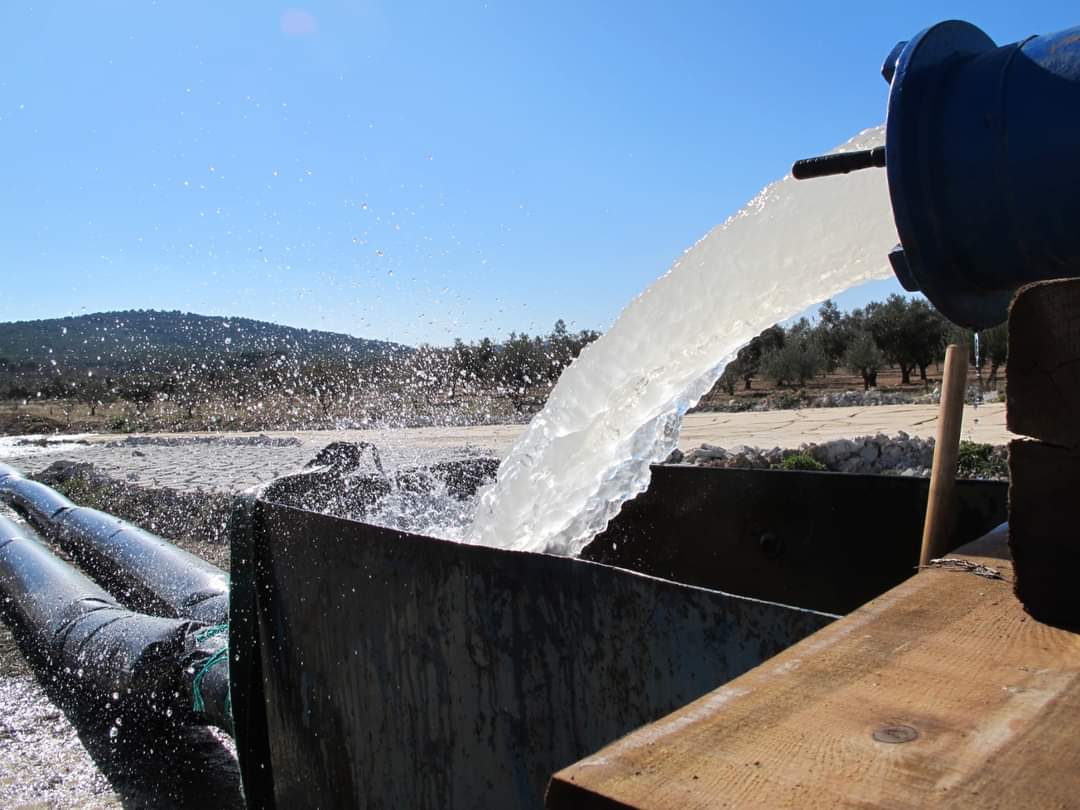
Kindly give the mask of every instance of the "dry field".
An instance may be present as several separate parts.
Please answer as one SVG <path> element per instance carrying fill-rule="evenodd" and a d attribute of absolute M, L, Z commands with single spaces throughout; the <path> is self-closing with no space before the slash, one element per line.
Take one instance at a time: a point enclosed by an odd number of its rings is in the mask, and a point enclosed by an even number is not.
<path fill-rule="evenodd" d="M 451 401 L 404 397 L 397 394 L 383 400 L 370 393 L 323 408 L 312 398 L 269 397 L 259 402 L 242 403 L 220 400 L 205 402 L 189 409 L 172 401 L 160 401 L 141 406 L 125 401 L 105 403 L 92 407 L 86 402 L 71 400 L 0 401 L 0 435 L 17 435 L 59 433 L 118 433 L 359 429 L 370 427 L 400 427 L 523 424 L 541 407 L 548 390 L 538 389 L 523 397 L 512 398 L 493 394 L 464 396 Z M 780 389 L 763 378 L 755 378 L 751 390 L 738 389 L 733 396 L 715 387 L 700 403 L 705 410 L 718 406 L 725 410 L 732 399 L 745 409 L 760 401 L 797 393 L 791 388 Z M 931 367 L 927 383 L 901 384 L 899 371 L 886 369 L 878 375 L 878 390 L 886 394 L 898 394 L 914 398 L 924 395 L 940 382 L 940 368 Z M 827 394 L 863 390 L 861 378 L 840 371 L 810 380 L 802 390 L 811 399 Z M 969 384 L 979 382 L 974 369 L 969 370 Z M 1003 385 L 1004 369 L 999 370 L 998 386 Z"/>

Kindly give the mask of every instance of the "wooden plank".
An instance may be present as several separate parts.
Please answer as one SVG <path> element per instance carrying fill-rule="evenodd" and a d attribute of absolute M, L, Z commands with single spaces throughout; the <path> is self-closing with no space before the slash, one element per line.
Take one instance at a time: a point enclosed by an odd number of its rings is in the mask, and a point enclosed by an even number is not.
<path fill-rule="evenodd" d="M 1007 427 L 1013 432 L 1065 447 L 1080 447 L 1080 279 L 1064 279 L 1028 285 L 1018 293 L 1010 308 L 1007 374 Z"/>
<path fill-rule="evenodd" d="M 1067 627 L 1080 628 L 1080 590 L 1075 583 L 1080 567 L 1080 461 L 1080 450 L 1068 449 L 1030 440 L 1015 440 L 1009 445 L 1010 487 L 1010 544 L 1016 572 L 1016 595 L 1032 615 L 1042 621 Z"/>
<path fill-rule="evenodd" d="M 661 720 L 639 730 L 556 774 L 549 789 L 548 808 L 701 808 L 710 807 L 826 808 L 847 807 L 1073 807 L 1080 796 L 1080 741 L 1074 731 L 1080 718 L 1080 636 L 1039 623 L 1027 615 L 1011 592 L 1012 569 L 1003 532 L 979 545 L 967 545 L 954 557 L 998 569 L 1005 579 L 988 579 L 967 571 L 929 569 L 744 675 Z"/>

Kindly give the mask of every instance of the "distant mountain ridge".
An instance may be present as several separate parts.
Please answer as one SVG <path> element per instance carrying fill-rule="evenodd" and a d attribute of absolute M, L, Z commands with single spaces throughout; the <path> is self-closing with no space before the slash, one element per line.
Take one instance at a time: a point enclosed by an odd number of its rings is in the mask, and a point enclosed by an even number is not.
<path fill-rule="evenodd" d="M 299 362 L 346 359 L 359 360 L 413 351 L 410 347 L 389 342 L 359 338 L 345 334 L 297 328 L 252 319 L 201 315 L 176 311 L 129 310 L 38 320 L 0 323 L 0 366 L 21 367 L 54 365 L 65 369 L 100 368 L 118 371 L 176 368 L 180 364 L 262 357 L 279 354 Z"/>

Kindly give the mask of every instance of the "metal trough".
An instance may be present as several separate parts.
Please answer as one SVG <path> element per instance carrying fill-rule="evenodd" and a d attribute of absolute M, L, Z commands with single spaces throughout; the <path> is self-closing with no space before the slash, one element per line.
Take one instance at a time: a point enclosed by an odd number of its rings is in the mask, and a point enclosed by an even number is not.
<path fill-rule="evenodd" d="M 304 510 L 280 501 L 301 502 L 306 478 L 298 476 L 272 486 L 239 509 L 232 529 L 231 680 L 233 711 L 247 801 L 251 807 L 338 806 L 471 808 L 476 807 L 540 807 L 551 773 L 746 671 L 832 620 L 828 614 L 657 578 L 592 561 L 462 545 Z M 657 467 L 651 491 L 629 507 L 588 552 L 610 563 L 665 570 L 643 547 L 671 549 L 685 574 L 702 557 L 712 557 L 708 577 L 720 571 L 729 552 L 753 590 L 818 600 L 853 570 L 845 567 L 820 587 L 792 587 L 800 577 L 809 581 L 845 557 L 863 557 L 862 571 L 886 561 L 888 573 L 843 593 L 836 606 L 875 594 L 914 572 L 919 531 L 902 538 L 910 553 L 880 540 L 882 525 L 920 522 L 927 483 L 875 477 Z M 1004 486 L 964 486 L 959 500 L 985 507 L 969 527 L 975 537 L 1004 518 Z M 859 498 L 844 532 L 825 531 L 851 503 L 853 485 Z M 760 566 L 741 547 L 749 536 Z M 825 551 L 818 556 L 805 552 L 804 541 Z M 777 551 L 764 535 L 781 537 Z"/>
<path fill-rule="evenodd" d="M 927 478 L 814 472 L 698 468 L 689 466 L 656 466 L 647 492 L 627 503 L 605 531 L 584 550 L 582 557 L 677 581 L 838 614 L 850 612 L 915 574 L 929 488 Z M 978 538 L 1007 519 L 1008 482 L 963 480 L 957 482 L 950 514 L 950 550 Z"/>

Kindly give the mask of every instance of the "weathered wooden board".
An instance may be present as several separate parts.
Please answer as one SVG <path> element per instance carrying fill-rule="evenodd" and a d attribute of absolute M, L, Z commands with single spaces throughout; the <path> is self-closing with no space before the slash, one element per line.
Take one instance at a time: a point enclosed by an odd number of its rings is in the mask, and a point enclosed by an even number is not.
<path fill-rule="evenodd" d="M 1035 618 L 1052 624 L 1080 629 L 1080 590 L 1076 583 L 1080 562 L 1080 450 L 1063 448 L 1032 440 L 1014 440 L 1010 445 L 1010 545 L 1016 573 L 1016 595 Z"/>
<path fill-rule="evenodd" d="M 1019 292 L 1010 309 L 1007 375 L 1007 426 L 1015 433 L 1065 447 L 1080 447 L 1080 279 L 1063 279 L 1030 285 Z"/>
<path fill-rule="evenodd" d="M 929 569 L 749 672 L 657 722 L 644 727 L 555 775 L 549 789 L 548 808 L 691 808 L 742 807 L 797 808 L 878 807 L 1071 807 L 1080 801 L 1080 636 L 1042 624 L 1027 615 L 1012 593 L 1012 571 L 1004 531 L 963 548 L 954 557 L 996 568 L 1005 579 L 991 580 L 968 571 Z"/>

